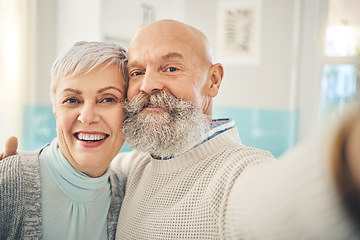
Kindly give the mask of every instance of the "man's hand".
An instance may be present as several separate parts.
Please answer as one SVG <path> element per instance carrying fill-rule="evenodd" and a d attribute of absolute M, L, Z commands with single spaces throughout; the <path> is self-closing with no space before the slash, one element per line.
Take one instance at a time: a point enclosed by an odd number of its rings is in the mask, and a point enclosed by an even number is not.
<path fill-rule="evenodd" d="M 9 138 L 5 144 L 5 152 L 1 153 L 0 156 L 0 160 L 1 160 L 9 156 L 11 156 L 17 154 L 18 143 L 18 139 L 15 137 L 13 136 Z"/>
<path fill-rule="evenodd" d="M 348 115 L 343 118 L 338 127 L 333 138 L 333 142 L 329 149 L 331 152 L 330 158 L 332 158 L 332 169 L 338 190 L 350 217 L 354 220 L 356 225 L 359 226 L 360 222 L 360 153 L 359 149 L 360 143 L 360 107 L 358 107 Z"/>
<path fill-rule="evenodd" d="M 357 187 L 359 194 L 360 192 L 360 148 L 359 150 L 360 142 L 360 120 L 359 118 L 354 122 L 353 126 L 354 125 L 349 133 L 345 147 L 345 150 L 347 159 L 346 159 L 349 170 L 350 175 L 352 176 L 354 185 Z"/>

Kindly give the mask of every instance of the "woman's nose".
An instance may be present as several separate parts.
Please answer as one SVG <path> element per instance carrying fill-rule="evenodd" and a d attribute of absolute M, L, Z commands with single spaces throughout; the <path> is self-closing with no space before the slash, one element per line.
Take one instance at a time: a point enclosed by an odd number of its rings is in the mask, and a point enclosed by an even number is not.
<path fill-rule="evenodd" d="M 79 121 L 85 125 L 89 125 L 94 123 L 99 122 L 100 118 L 99 114 L 96 107 L 96 103 L 84 103 L 81 109 L 78 117 L 78 121 Z"/>

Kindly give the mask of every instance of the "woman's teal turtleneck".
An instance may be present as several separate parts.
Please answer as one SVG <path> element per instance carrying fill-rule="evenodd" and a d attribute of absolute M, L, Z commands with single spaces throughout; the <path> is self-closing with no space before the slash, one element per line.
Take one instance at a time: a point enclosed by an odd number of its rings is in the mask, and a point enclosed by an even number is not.
<path fill-rule="evenodd" d="M 50 145 L 45 148 L 40 155 L 40 166 L 42 190 L 42 215 L 43 239 L 104 239 L 108 239 L 108 232 L 107 219 L 111 198 L 111 190 L 109 177 L 110 173 L 109 169 L 100 177 L 96 178 L 92 178 L 72 167 L 62 154 L 58 146 L 58 140 L 56 137 Z"/>

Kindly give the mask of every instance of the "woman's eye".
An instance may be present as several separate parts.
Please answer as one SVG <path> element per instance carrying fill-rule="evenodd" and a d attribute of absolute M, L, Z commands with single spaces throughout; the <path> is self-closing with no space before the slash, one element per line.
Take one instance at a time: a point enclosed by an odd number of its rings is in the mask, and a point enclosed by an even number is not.
<path fill-rule="evenodd" d="M 69 98 L 65 100 L 64 99 L 63 103 L 68 104 L 73 104 L 80 103 L 80 101 L 76 99 L 72 98 Z"/>
<path fill-rule="evenodd" d="M 116 102 L 117 102 L 117 100 L 113 98 L 109 97 L 107 98 L 105 98 L 100 101 L 101 102 L 109 103 Z"/>

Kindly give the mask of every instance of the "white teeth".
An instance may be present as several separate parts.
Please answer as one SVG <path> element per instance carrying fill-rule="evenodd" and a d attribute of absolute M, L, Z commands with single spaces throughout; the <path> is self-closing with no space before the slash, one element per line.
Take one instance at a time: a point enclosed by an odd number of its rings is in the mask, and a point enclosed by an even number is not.
<path fill-rule="evenodd" d="M 96 134 L 98 135 L 91 134 L 87 134 L 79 133 L 77 137 L 81 140 L 88 141 L 98 141 L 103 139 L 107 136 L 106 135 L 102 135 Z"/>

